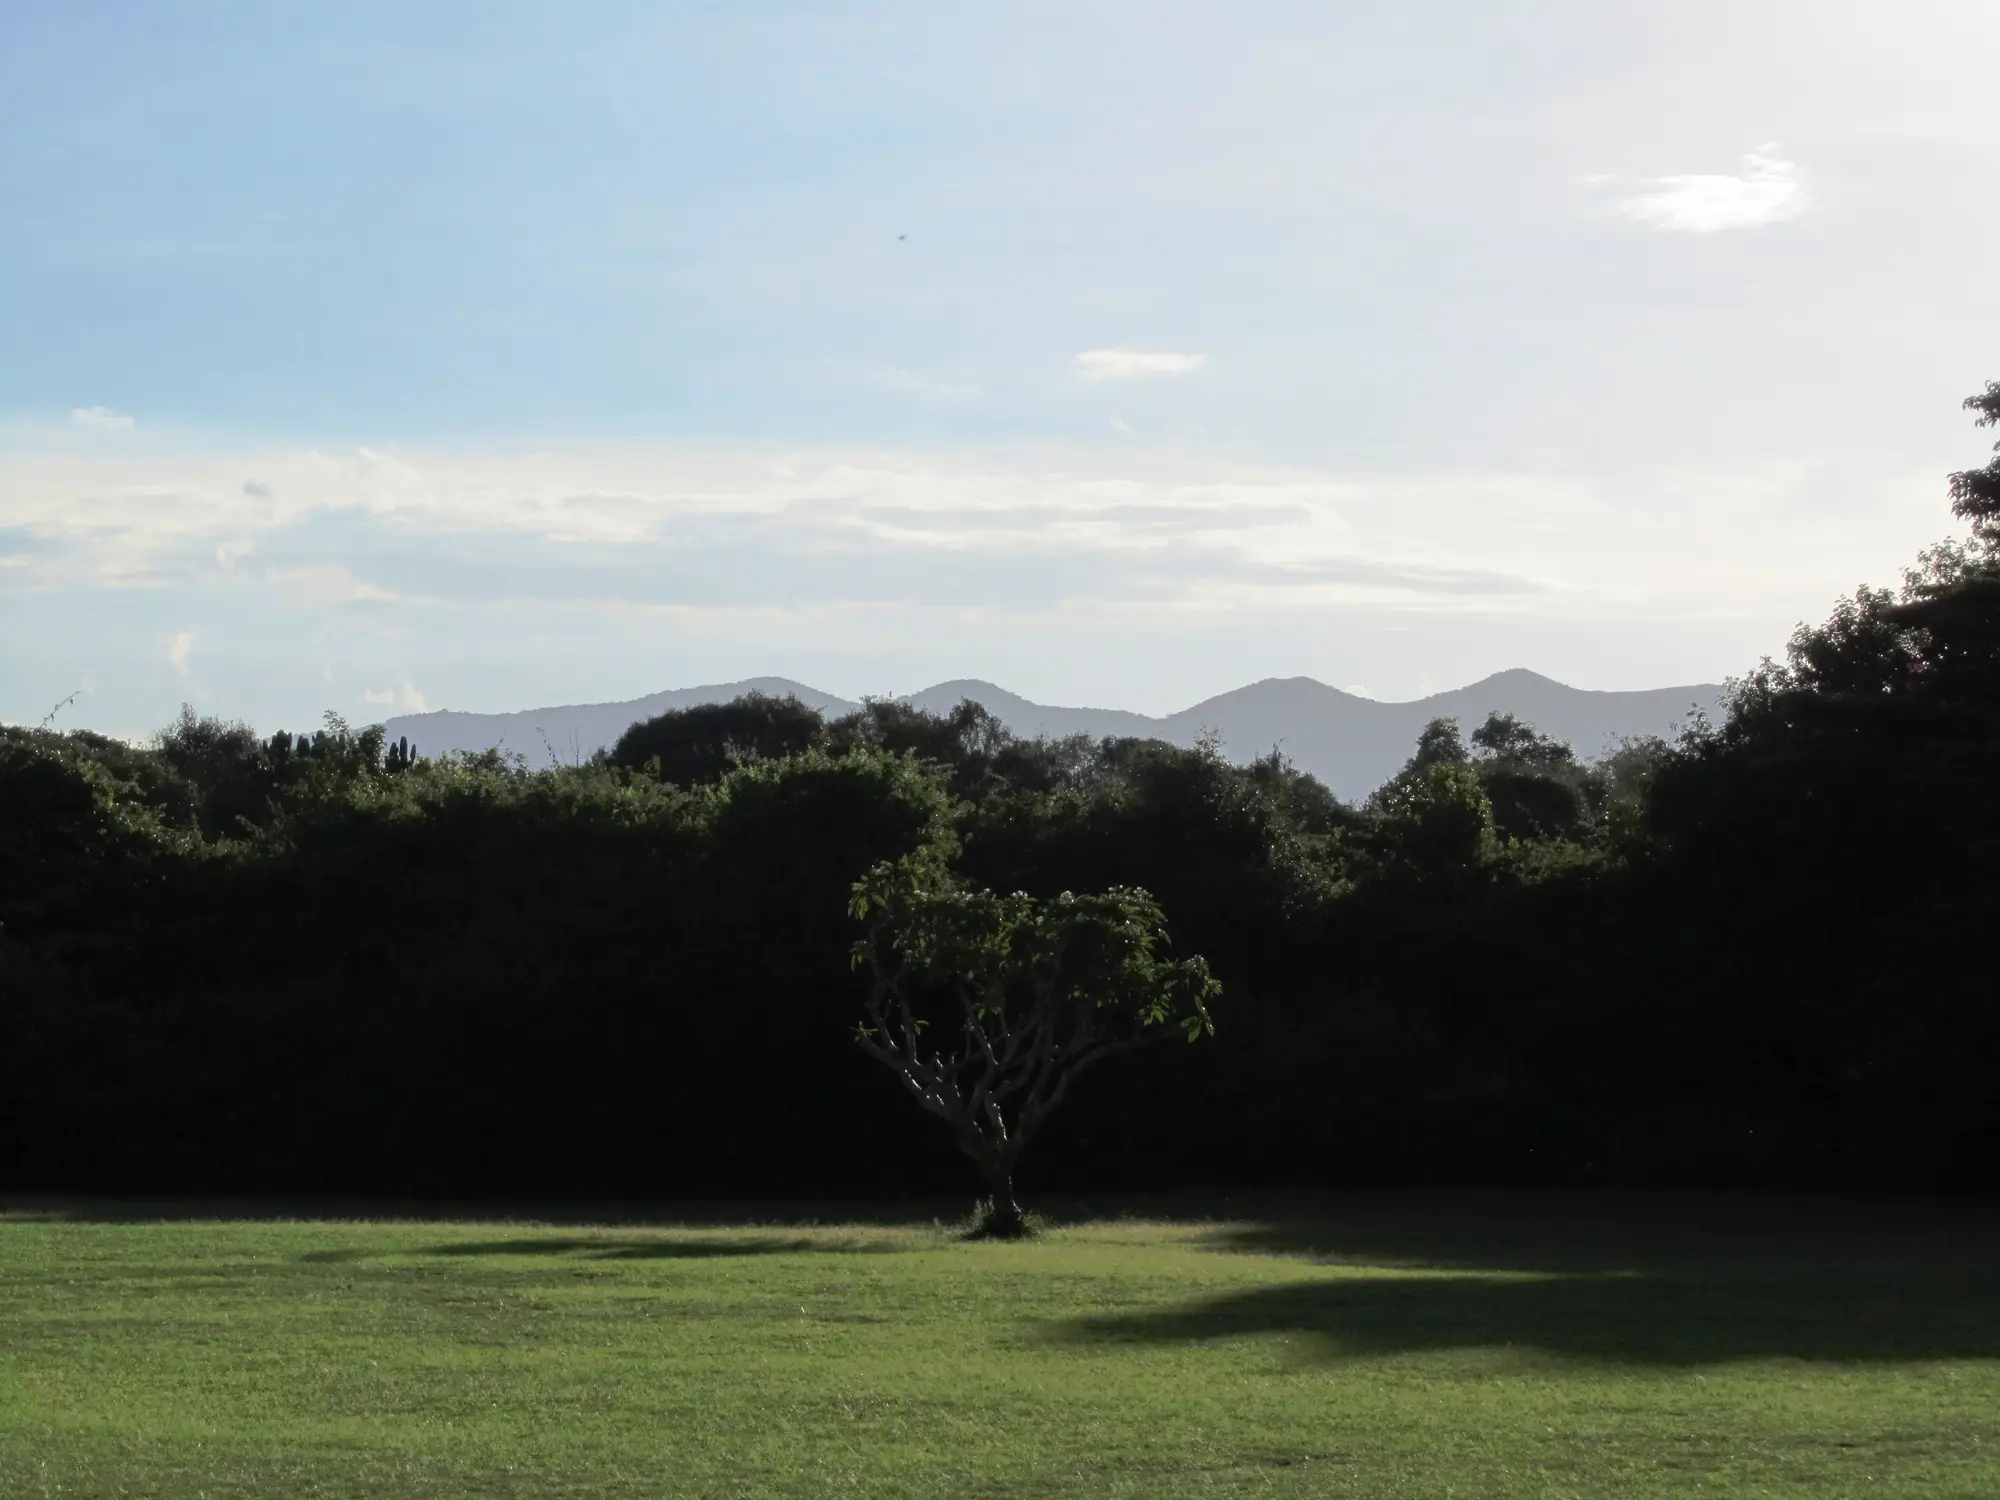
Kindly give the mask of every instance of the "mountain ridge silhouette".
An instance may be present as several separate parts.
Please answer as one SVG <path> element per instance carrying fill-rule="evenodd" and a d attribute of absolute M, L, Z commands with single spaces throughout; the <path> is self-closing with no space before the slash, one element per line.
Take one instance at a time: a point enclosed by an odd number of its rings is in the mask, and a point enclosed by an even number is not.
<path fill-rule="evenodd" d="M 902 696 L 900 701 L 939 713 L 968 698 L 981 703 L 1017 735 L 1149 736 L 1185 746 L 1212 732 L 1225 755 L 1242 762 L 1277 748 L 1344 798 L 1363 797 L 1404 763 L 1423 724 L 1433 717 L 1455 717 L 1468 732 L 1493 711 L 1510 712 L 1592 759 L 1621 738 L 1670 733 L 1694 713 L 1717 714 L 1723 689 L 1718 683 L 1626 691 L 1577 689 L 1525 668 L 1514 668 L 1457 688 L 1402 702 L 1385 702 L 1342 691 L 1310 677 L 1266 678 L 1208 698 L 1174 714 L 1157 717 L 1126 710 L 1040 704 L 981 679 L 954 679 Z M 492 749 L 570 764 L 614 743 L 628 725 L 672 709 L 728 700 L 750 691 L 793 695 L 831 718 L 859 709 L 860 704 L 783 677 L 762 677 L 665 691 L 626 702 L 556 706 L 495 715 L 441 710 L 392 718 L 385 724 L 391 739 L 405 735 L 422 754 Z"/>

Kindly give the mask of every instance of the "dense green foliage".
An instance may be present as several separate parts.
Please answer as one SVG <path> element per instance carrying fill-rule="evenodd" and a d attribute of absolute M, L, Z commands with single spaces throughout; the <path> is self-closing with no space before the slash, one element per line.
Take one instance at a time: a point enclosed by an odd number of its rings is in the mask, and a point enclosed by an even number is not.
<path fill-rule="evenodd" d="M 826 1496 L 1382 1497 L 1759 1497 L 1969 1497 L 2000 1492 L 2000 1293 L 1991 1216 L 1896 1205 L 1399 1194 L 1334 1201 L 1204 1223 L 1072 1222 L 1031 1246 L 971 1243 L 931 1225 L 206 1222 L 0 1222 L 0 1493 L 24 1497 L 668 1497 Z"/>
<path fill-rule="evenodd" d="M 1898 592 L 1863 590 L 1736 686 L 1725 719 L 1587 763 L 1514 719 L 1427 727 L 1407 767 L 1363 806 L 1347 807 L 1276 755 L 1239 768 L 1212 751 L 1138 741 L 1019 741 L 973 703 L 941 717 L 882 702 L 833 724 L 792 701 L 760 699 L 662 716 L 589 765 L 534 771 L 496 756 L 433 759 L 332 720 L 315 735 L 266 737 L 189 713 L 145 749 L 88 735 L 0 729 L 0 1175 L 16 1186 L 444 1194 L 903 1191 L 958 1183 L 963 1169 L 854 1041 L 870 982 L 852 966 L 854 884 L 882 862 L 921 857 L 971 893 L 1147 892 L 1183 956 L 1202 955 L 1223 987 L 1212 1043 L 1108 1059 L 1054 1123 L 1030 1167 L 1042 1186 L 1388 1179 L 1990 1184 L 2000 1157 L 2000 1012 L 1980 943 L 2000 898 L 2000 459 L 1949 481 L 1967 537 L 1926 552 Z M 2000 420 L 1997 385 L 1971 403 L 1983 423 Z"/>

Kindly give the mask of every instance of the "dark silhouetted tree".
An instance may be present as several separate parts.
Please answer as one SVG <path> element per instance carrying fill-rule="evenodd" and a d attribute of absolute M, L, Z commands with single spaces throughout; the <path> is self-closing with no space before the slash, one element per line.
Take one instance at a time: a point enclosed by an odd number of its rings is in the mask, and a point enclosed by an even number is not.
<path fill-rule="evenodd" d="M 1477 755 L 1473 763 L 1490 800 L 1495 830 L 1504 837 L 1522 839 L 1570 839 L 1586 831 L 1590 816 L 1585 794 L 1589 778 L 1568 744 L 1541 733 L 1512 714 L 1494 710 L 1470 738 Z"/>
<path fill-rule="evenodd" d="M 1511 713 L 1493 711 L 1471 737 L 1472 746 L 1486 758 L 1508 767 L 1541 772 L 1565 770 L 1577 764 L 1570 745 L 1543 734 Z"/>
<path fill-rule="evenodd" d="M 1456 718 L 1441 717 L 1430 720 L 1420 732 L 1414 753 L 1404 769 L 1408 773 L 1422 773 L 1437 765 L 1463 766 L 1468 763 L 1468 755 Z"/>
<path fill-rule="evenodd" d="M 197 715 L 192 706 L 184 705 L 178 718 L 155 738 L 160 757 L 192 787 L 194 813 L 205 834 L 239 837 L 245 825 L 259 823 L 267 817 L 274 784 L 268 759 L 255 732 L 245 724 Z"/>
<path fill-rule="evenodd" d="M 1382 798 L 1374 843 L 1379 873 L 1399 883 L 1410 883 L 1443 895 L 1460 895 L 1484 883 L 1498 849 L 1491 804 L 1480 778 L 1470 767 L 1441 760 L 1422 770 L 1402 774 Z"/>
<path fill-rule="evenodd" d="M 998 1237 L 1018 1236 L 1025 1224 L 1015 1193 L 1015 1171 L 1023 1151 L 1087 1069 L 1107 1057 L 1177 1031 L 1191 1040 L 1213 1031 L 1208 1007 L 1220 990 L 1201 957 L 1170 960 L 1164 916 L 1147 892 L 1124 887 L 1085 897 L 1067 893 L 1048 900 L 966 889 L 933 860 L 917 857 L 881 864 L 855 886 L 852 914 L 869 925 L 853 956 L 873 971 L 858 1039 L 865 1052 L 891 1069 L 920 1106 L 946 1123 L 982 1174 L 991 1199 L 985 1230 Z"/>
<path fill-rule="evenodd" d="M 628 728 L 610 752 L 614 765 L 637 770 L 657 762 L 659 779 L 675 785 L 690 786 L 718 781 L 734 766 L 744 761 L 781 759 L 826 744 L 826 725 L 821 715 L 793 696 L 777 697 L 753 691 L 729 702 L 674 709 Z"/>

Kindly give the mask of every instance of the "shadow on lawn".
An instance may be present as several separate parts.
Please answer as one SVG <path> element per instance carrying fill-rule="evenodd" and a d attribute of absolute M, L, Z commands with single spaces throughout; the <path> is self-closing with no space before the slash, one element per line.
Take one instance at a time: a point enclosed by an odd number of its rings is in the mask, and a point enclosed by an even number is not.
<path fill-rule="evenodd" d="M 2000 1276 L 2000 1206 L 1988 1201 L 1827 1195 L 1598 1193 L 1458 1191 L 1355 1194 L 1242 1206 L 1230 1221 L 1212 1225 L 1204 1238 L 1216 1249 L 1341 1263 L 1487 1271 L 1686 1273 L 1698 1278 L 1775 1272 L 1950 1271 Z"/>
<path fill-rule="evenodd" d="M 782 1254 L 862 1254 L 891 1253 L 904 1247 L 845 1239 L 767 1236 L 704 1236 L 699 1238 L 578 1236 L 539 1236 L 437 1244 L 414 1248 L 356 1247 L 308 1251 L 298 1257 L 303 1263 L 345 1264 L 392 1255 L 414 1255 L 449 1257 L 560 1257 L 604 1261 L 686 1260 Z"/>
<path fill-rule="evenodd" d="M 892 1244 L 804 1237 L 742 1236 L 683 1238 L 650 1236 L 629 1238 L 581 1237 L 522 1238 L 432 1246 L 422 1253 L 444 1256 L 567 1255 L 600 1260 L 641 1260 L 700 1259 L 780 1254 L 854 1254 L 891 1253 L 904 1247 Z"/>
<path fill-rule="evenodd" d="M 1341 1195 L 1238 1208 L 1241 1217 L 1211 1226 L 1202 1239 L 1217 1251 L 1354 1266 L 1364 1274 L 1262 1286 L 1161 1310 L 1098 1316 L 1065 1325 L 1067 1338 L 1130 1343 L 1182 1342 L 1261 1333 L 1298 1334 L 1308 1358 L 1500 1347 L 1613 1363 L 1682 1367 L 1773 1357 L 1838 1362 L 2000 1357 L 2000 1217 L 1992 1203 L 1968 1200 L 1726 1194 L 1414 1192 Z M 1365 1274 L 1386 1265 L 1419 1270 L 1417 1275 Z"/>
<path fill-rule="evenodd" d="M 1780 1357 L 1832 1362 L 1879 1362 L 2000 1357 L 2000 1278 L 1981 1272 L 1908 1270 L 1893 1275 L 1629 1273 L 1360 1276 L 1255 1288 L 1156 1311 L 1098 1316 L 1065 1324 L 1060 1335 L 1078 1342 L 1173 1343 L 1272 1333 L 1305 1336 L 1307 1357 L 1320 1359 L 1478 1348 L 1513 1348 L 1609 1363 L 1681 1367 Z"/>
<path fill-rule="evenodd" d="M 489 1202 L 337 1198 L 68 1198 L 33 1195 L 0 1196 L 0 1220 L 96 1224 L 334 1222 L 379 1223 L 485 1224 L 490 1226 L 642 1228 L 749 1227 L 776 1229 L 829 1226 L 924 1227 L 937 1221 L 954 1222 L 963 1218 L 970 1198 L 927 1200 L 739 1200 L 650 1202 L 502 1200 Z"/>

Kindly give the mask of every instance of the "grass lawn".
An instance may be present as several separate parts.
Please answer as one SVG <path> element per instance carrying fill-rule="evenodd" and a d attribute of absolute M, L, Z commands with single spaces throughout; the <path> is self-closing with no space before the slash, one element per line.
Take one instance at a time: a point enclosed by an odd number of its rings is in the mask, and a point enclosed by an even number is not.
<path fill-rule="evenodd" d="M 20 1209 L 0 1217 L 0 1495 L 193 1497 L 791 1495 L 1367 1496 L 1995 1496 L 2000 1484 L 2000 1220 L 1972 1207 L 1700 1199 L 1386 1195 L 1262 1209 L 1239 1203 L 1215 1221 L 1081 1220 L 1026 1245 L 967 1244 L 931 1225 L 796 1226 L 287 1221 Z"/>

